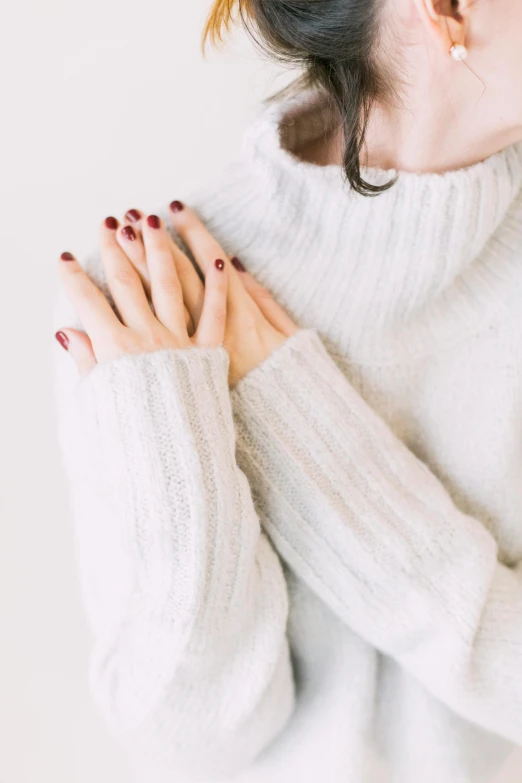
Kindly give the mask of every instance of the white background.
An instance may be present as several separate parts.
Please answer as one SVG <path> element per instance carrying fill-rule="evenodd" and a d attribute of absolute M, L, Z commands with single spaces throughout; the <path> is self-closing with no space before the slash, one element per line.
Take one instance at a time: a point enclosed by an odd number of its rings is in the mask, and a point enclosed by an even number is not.
<path fill-rule="evenodd" d="M 51 308 L 57 283 L 56 265 L 59 254 L 68 249 L 79 257 L 96 246 L 98 225 L 107 214 L 119 216 L 132 206 L 151 211 L 201 184 L 234 155 L 245 127 L 257 111 L 261 100 L 288 81 L 288 74 L 275 79 L 275 69 L 261 59 L 244 38 L 236 35 L 224 52 L 209 51 L 205 60 L 200 53 L 200 35 L 211 0 L 87 0 L 28 0 L 3 4 L 0 28 L 0 206 L 2 282 L 0 296 L 0 783 L 126 783 L 131 780 L 125 762 L 91 705 L 87 685 L 87 659 L 90 642 L 82 610 L 73 559 L 72 527 L 56 442 L 51 377 L 52 352 L 63 350 L 54 339 Z"/>

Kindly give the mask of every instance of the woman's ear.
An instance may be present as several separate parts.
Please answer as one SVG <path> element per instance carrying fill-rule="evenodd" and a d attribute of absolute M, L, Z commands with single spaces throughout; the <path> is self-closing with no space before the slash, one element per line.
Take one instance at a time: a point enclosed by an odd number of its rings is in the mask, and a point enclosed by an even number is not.
<path fill-rule="evenodd" d="M 413 0 L 423 23 L 430 33 L 444 51 L 448 53 L 454 44 L 465 45 L 466 25 L 471 4 L 470 0 Z"/>

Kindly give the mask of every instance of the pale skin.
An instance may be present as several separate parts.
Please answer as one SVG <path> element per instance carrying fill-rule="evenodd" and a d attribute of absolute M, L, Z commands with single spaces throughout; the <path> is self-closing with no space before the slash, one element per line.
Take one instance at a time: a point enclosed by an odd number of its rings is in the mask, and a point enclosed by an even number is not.
<path fill-rule="evenodd" d="M 108 285 L 117 307 L 119 318 L 76 260 L 59 261 L 59 275 L 85 329 L 85 333 L 64 326 L 60 331 L 82 378 L 98 363 L 119 355 L 160 349 L 224 345 L 230 355 L 230 386 L 271 355 L 298 327 L 263 287 L 245 271 L 238 271 L 192 210 L 187 206 L 171 213 L 172 223 L 189 247 L 203 275 L 203 284 L 188 258 L 173 243 L 161 223 L 157 229 L 149 225 L 144 211 L 134 223 L 128 214 L 114 229 L 103 223 L 100 228 L 100 249 Z M 363 164 L 403 171 L 440 172 L 467 167 L 522 139 L 522 2 L 515 0 L 385 0 L 381 28 L 381 56 L 384 62 L 395 62 L 399 99 L 374 108 L 370 118 Z M 303 160 L 320 165 L 341 162 L 344 139 L 339 135 L 309 144 L 298 152 Z M 467 62 L 455 62 L 448 54 L 454 43 L 465 45 L 469 53 Z M 129 239 L 125 226 L 134 228 L 135 240 Z M 214 265 L 217 258 L 223 260 L 223 270 Z M 155 314 L 149 306 L 147 295 L 153 300 Z"/>
<path fill-rule="evenodd" d="M 100 253 L 109 290 L 118 311 L 119 319 L 104 295 L 91 280 L 76 259 L 59 259 L 59 274 L 86 332 L 66 328 L 60 330 L 70 340 L 67 347 L 78 368 L 80 377 L 87 375 L 96 364 L 123 355 L 170 348 L 186 349 L 195 346 L 212 348 L 223 344 L 230 356 L 229 382 L 232 387 L 250 370 L 262 362 L 298 328 L 266 290 L 245 271 L 238 271 L 192 210 L 176 201 L 176 211 L 171 213 L 172 223 L 191 251 L 204 277 L 203 283 L 190 260 L 173 241 L 159 217 L 133 209 L 126 213 L 127 219 L 121 222 L 109 217 L 100 225 Z"/>
<path fill-rule="evenodd" d="M 392 81 L 398 88 L 398 99 L 385 106 L 375 107 L 370 119 L 363 162 L 374 167 L 410 172 L 442 172 L 466 167 L 486 158 L 509 145 L 522 140 L 522 2 L 518 0 L 460 0 L 456 8 L 447 0 L 385 0 L 381 21 L 382 36 L 380 58 L 385 65 L 391 63 Z M 316 142 L 300 152 L 303 159 L 322 164 L 340 162 L 343 139 L 338 135 L 326 144 Z M 470 54 L 465 62 L 455 62 L 448 54 L 453 43 L 464 44 Z"/>

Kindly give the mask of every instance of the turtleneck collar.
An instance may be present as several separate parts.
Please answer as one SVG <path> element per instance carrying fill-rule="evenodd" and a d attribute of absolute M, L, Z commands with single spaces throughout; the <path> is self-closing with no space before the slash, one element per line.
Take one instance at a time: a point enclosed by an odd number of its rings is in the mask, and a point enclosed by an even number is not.
<path fill-rule="evenodd" d="M 395 360 L 401 351 L 412 355 L 425 350 L 428 342 L 444 343 L 481 328 L 481 323 L 501 307 L 511 282 L 522 286 L 522 145 L 514 145 L 470 167 L 441 174 L 409 173 L 364 168 L 363 176 L 373 183 L 383 183 L 398 174 L 396 185 L 376 197 L 361 196 L 348 187 L 339 164 L 321 166 L 301 160 L 295 152 L 305 142 L 324 132 L 327 125 L 322 94 L 312 90 L 268 105 L 245 133 L 239 166 L 242 206 L 236 205 L 236 218 L 243 226 L 231 228 L 230 238 L 238 252 L 242 249 L 253 273 L 280 298 L 297 320 L 317 328 L 340 351 L 379 361 Z"/>

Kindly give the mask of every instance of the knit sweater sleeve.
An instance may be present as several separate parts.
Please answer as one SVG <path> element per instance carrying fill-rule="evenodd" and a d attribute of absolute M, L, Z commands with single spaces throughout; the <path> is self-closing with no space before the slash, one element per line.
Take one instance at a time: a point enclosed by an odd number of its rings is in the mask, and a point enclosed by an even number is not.
<path fill-rule="evenodd" d="M 315 330 L 302 328 L 233 388 L 232 395 L 238 438 L 238 460 L 255 489 L 262 522 L 282 558 L 355 632 L 403 666 L 434 695 L 461 716 L 522 745 L 522 561 L 509 566 L 499 561 L 496 541 L 480 521 L 460 511 L 438 478 L 413 454 L 352 386 L 329 354 Z"/>
<path fill-rule="evenodd" d="M 245 767 L 279 734 L 293 712 L 294 686 L 286 630 L 289 599 L 281 563 L 260 526 L 247 479 L 236 463 L 234 426 L 228 384 L 229 357 L 224 347 L 168 349 L 122 356 L 98 364 L 81 380 L 71 379 L 76 370 L 70 357 L 57 347 L 55 378 L 59 417 L 59 438 L 77 536 L 77 556 L 86 609 L 94 640 L 90 669 L 91 692 L 106 722 L 150 783 L 166 780 L 196 781 L 227 777 Z M 57 307 L 56 315 L 62 326 L 79 327 Z"/>

